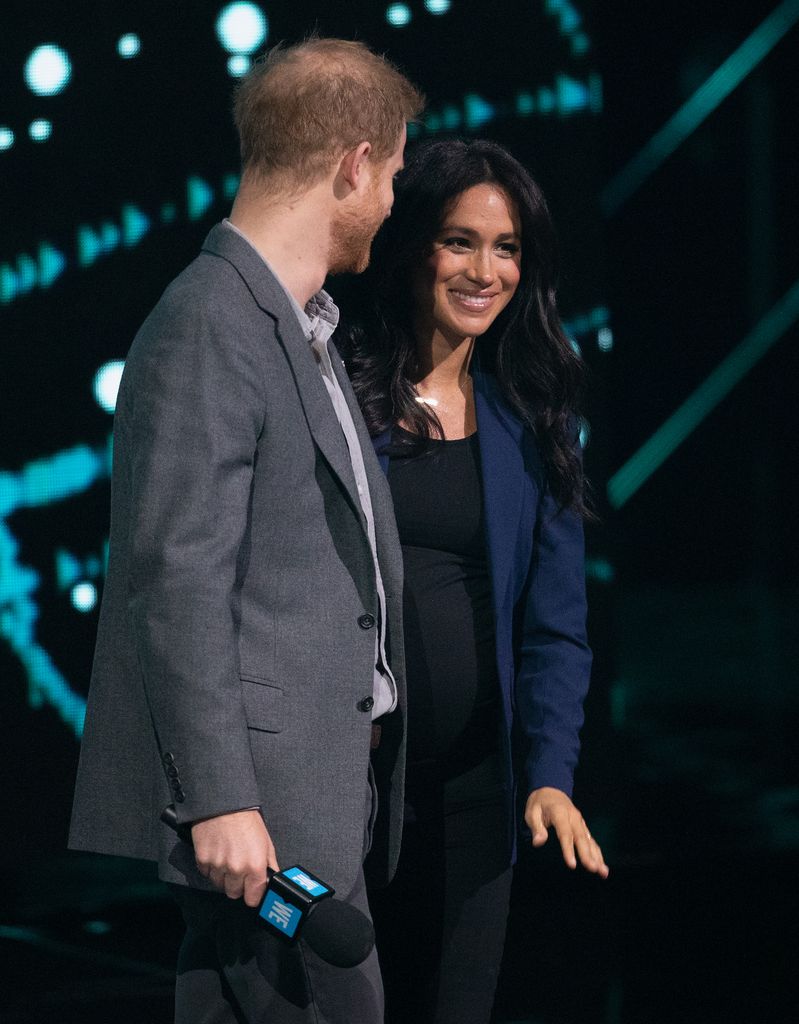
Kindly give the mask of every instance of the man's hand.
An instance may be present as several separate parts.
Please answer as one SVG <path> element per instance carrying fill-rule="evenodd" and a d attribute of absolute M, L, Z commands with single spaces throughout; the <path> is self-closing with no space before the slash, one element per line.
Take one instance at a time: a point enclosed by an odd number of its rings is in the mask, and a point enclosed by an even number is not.
<path fill-rule="evenodd" d="M 566 864 L 573 869 L 577 867 L 577 856 L 586 869 L 607 879 L 610 870 L 604 861 L 601 849 L 592 837 L 582 816 L 569 797 L 559 789 L 543 787 L 532 792 L 528 798 L 525 811 L 525 821 L 532 832 L 532 845 L 540 848 L 548 839 L 548 828 L 553 827 L 558 837 Z"/>
<path fill-rule="evenodd" d="M 267 883 L 267 869 L 279 870 L 273 843 L 258 810 L 243 810 L 200 821 L 193 825 L 191 831 L 196 860 L 199 872 L 232 899 L 243 897 L 246 904 L 253 907 L 258 906 L 263 897 Z"/>

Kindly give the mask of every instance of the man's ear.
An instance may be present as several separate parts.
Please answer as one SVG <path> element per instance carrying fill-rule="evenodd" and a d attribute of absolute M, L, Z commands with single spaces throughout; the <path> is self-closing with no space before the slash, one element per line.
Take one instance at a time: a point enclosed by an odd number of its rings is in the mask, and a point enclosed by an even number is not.
<path fill-rule="evenodd" d="M 371 143 L 363 141 L 356 148 L 344 154 L 339 165 L 338 177 L 349 186 L 351 190 L 356 191 L 362 190 L 369 177 L 367 167 L 372 148 Z"/>

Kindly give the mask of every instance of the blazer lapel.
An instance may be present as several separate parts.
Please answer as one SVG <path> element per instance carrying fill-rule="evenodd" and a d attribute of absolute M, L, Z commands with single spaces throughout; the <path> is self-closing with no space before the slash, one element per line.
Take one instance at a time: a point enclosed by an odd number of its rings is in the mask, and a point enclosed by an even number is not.
<path fill-rule="evenodd" d="M 303 334 L 295 313 L 282 286 L 259 255 L 248 242 L 234 231 L 222 225 L 216 225 L 206 238 L 203 249 L 230 262 L 244 280 L 258 305 L 275 323 L 277 336 L 290 364 L 308 425 L 315 442 L 330 467 L 340 480 L 352 506 L 361 522 L 363 518 L 348 448 L 310 344 Z M 340 360 L 336 354 L 332 363 Z"/>
<path fill-rule="evenodd" d="M 495 612 L 499 614 L 506 601 L 513 568 L 524 502 L 524 488 L 527 477 L 522 449 L 523 425 L 510 411 L 502 400 L 495 382 L 477 369 L 473 375 L 485 514 L 486 536 L 495 602 Z"/>

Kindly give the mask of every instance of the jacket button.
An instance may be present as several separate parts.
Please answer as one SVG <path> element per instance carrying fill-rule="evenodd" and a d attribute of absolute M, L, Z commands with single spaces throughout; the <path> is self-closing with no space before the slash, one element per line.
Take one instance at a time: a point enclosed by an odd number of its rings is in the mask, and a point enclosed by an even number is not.
<path fill-rule="evenodd" d="M 182 788 L 178 788 L 174 793 L 174 799 L 177 803 L 181 803 L 185 801 L 185 793 Z"/>
<path fill-rule="evenodd" d="M 173 764 L 175 759 L 172 753 L 167 752 L 162 755 L 162 760 L 165 765 L 169 765 Z"/>
<path fill-rule="evenodd" d="M 357 706 L 358 710 L 362 712 L 369 712 L 373 709 L 374 705 L 374 700 L 372 696 L 368 696 L 358 701 Z"/>
<path fill-rule="evenodd" d="M 364 630 L 372 629 L 376 623 L 375 617 L 367 613 L 358 617 L 358 625 Z"/>
<path fill-rule="evenodd" d="M 179 773 L 177 767 L 173 764 L 169 764 L 166 769 L 167 775 L 171 778 L 177 778 Z"/>

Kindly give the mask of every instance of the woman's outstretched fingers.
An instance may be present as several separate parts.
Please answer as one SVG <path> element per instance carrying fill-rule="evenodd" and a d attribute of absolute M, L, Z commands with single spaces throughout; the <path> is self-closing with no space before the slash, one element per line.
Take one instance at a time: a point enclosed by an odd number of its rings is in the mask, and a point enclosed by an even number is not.
<path fill-rule="evenodd" d="M 542 846 L 548 840 L 548 831 L 543 819 L 543 810 L 541 804 L 537 802 L 531 802 L 528 806 L 528 810 L 526 816 L 526 822 L 532 833 L 532 845 L 536 847 Z"/>
<path fill-rule="evenodd" d="M 532 846 L 540 847 L 547 841 L 547 827 L 553 827 L 557 834 L 565 863 L 573 870 L 579 862 L 587 870 L 604 878 L 608 877 L 609 871 L 600 847 L 593 838 L 583 817 L 565 793 L 552 787 L 542 787 L 529 795 L 525 812 L 525 820 L 533 835 Z"/>
<path fill-rule="evenodd" d="M 553 824 L 556 830 L 561 847 L 564 860 L 567 865 L 574 870 L 577 866 L 577 860 L 575 852 L 575 836 L 570 817 L 565 811 L 559 810 L 559 812 L 553 815 Z"/>
<path fill-rule="evenodd" d="M 577 851 L 582 865 L 588 870 L 599 875 L 604 878 L 608 877 L 609 869 L 605 861 L 600 847 L 586 829 L 585 834 L 577 840 Z"/>

